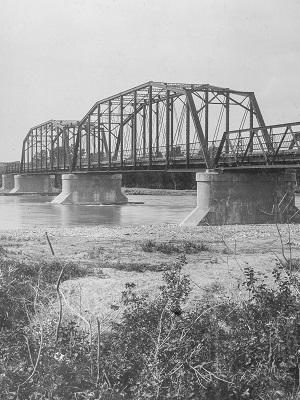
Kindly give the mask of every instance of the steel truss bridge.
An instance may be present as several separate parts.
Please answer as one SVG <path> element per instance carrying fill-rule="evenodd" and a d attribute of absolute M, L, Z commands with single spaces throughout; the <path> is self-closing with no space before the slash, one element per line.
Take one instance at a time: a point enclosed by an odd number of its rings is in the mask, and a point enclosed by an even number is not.
<path fill-rule="evenodd" d="M 36 173 L 61 173 L 89 171 L 185 170 L 196 169 L 268 167 L 280 167 L 300 164 L 300 122 L 267 126 L 264 120 L 254 93 L 239 91 L 203 84 L 164 83 L 151 81 L 99 101 L 93 106 L 81 120 L 51 120 L 32 127 L 24 139 L 20 164 L 8 164 L 7 172 Z"/>

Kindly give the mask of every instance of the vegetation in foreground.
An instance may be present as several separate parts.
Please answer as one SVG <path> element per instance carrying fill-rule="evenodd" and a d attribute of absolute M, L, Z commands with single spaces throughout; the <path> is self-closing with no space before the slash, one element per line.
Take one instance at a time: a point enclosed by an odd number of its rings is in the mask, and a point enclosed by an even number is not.
<path fill-rule="evenodd" d="M 172 254 L 176 253 L 183 254 L 195 254 L 199 253 L 203 251 L 209 251 L 209 246 L 202 242 L 197 243 L 190 241 L 185 240 L 177 241 L 158 242 L 151 240 L 145 240 L 141 245 L 142 250 L 146 252 L 153 252 L 157 251 L 166 254 Z"/>
<path fill-rule="evenodd" d="M 275 266 L 273 273 L 273 285 L 268 285 L 250 267 L 244 270 L 245 278 L 244 285 L 247 295 L 239 304 L 228 298 L 215 296 L 210 292 L 200 301 L 192 305 L 187 305 L 191 288 L 189 278 L 181 272 L 185 261 L 184 255 L 168 270 L 164 272 L 164 283 L 155 299 L 136 293 L 134 284 L 128 283 L 124 289 L 120 307 L 125 307 L 120 321 L 112 323 L 110 332 L 102 332 L 102 322 L 99 318 L 92 319 L 82 315 L 67 316 L 64 312 L 60 285 L 63 280 L 85 275 L 85 271 L 74 264 L 63 264 L 59 262 L 36 264 L 23 264 L 9 259 L 4 251 L 0 258 L 0 399 L 38 400 L 87 399 L 158 399 L 267 400 L 284 399 L 295 400 L 299 398 L 300 332 L 300 282 L 292 268 L 279 264 Z M 83 319 L 89 329 L 81 329 Z"/>

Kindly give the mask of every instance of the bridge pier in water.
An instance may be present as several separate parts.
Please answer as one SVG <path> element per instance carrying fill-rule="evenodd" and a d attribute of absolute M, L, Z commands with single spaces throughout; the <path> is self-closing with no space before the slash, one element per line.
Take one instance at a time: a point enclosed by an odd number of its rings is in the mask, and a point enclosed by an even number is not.
<path fill-rule="evenodd" d="M 293 217 L 299 215 L 297 207 L 295 205 L 295 196 L 294 192 L 296 184 L 296 174 L 294 170 L 286 169 L 266 169 L 262 171 L 248 170 L 244 172 L 238 171 L 227 171 L 223 172 L 215 170 L 208 170 L 204 172 L 200 172 L 196 174 L 197 187 L 197 207 L 182 221 L 181 225 L 187 225 L 196 226 L 202 224 L 216 225 L 233 224 L 280 223 L 293 221 Z"/>
<path fill-rule="evenodd" d="M 54 180 L 53 175 L 45 174 L 18 174 L 14 176 L 14 186 L 10 193 L 28 193 L 47 194 L 51 194 L 59 192 L 54 186 Z"/>
<path fill-rule="evenodd" d="M 70 174 L 62 174 L 62 192 L 51 202 L 55 204 L 123 204 L 128 202 L 126 195 L 121 191 L 122 178 L 122 174 L 76 173 Z"/>
<path fill-rule="evenodd" d="M 9 193 L 14 187 L 14 178 L 15 174 L 10 173 L 8 174 L 2 174 L 2 185 L 0 189 L 0 193 Z"/>

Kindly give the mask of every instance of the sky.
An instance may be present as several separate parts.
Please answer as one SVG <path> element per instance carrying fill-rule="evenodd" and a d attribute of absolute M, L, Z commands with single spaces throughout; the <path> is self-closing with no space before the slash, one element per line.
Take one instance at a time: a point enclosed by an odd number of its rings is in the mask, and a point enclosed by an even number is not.
<path fill-rule="evenodd" d="M 81 119 L 96 101 L 150 80 L 169 82 L 206 83 L 238 90 L 254 91 L 267 125 L 300 120 L 300 0 L 85 0 L 0 0 L 0 161 L 12 161 L 20 159 L 22 142 L 30 127 L 50 119 Z"/>

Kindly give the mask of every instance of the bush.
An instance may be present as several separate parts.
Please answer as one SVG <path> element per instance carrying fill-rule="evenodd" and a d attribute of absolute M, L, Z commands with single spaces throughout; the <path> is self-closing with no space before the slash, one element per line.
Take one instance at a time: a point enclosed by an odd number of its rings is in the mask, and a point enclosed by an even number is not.
<path fill-rule="evenodd" d="M 244 285 L 249 294 L 249 300 L 239 305 L 228 300 L 209 303 L 200 301 L 195 309 L 187 310 L 184 305 L 190 290 L 188 278 L 180 273 L 182 264 L 177 264 L 172 271 L 166 272 L 164 276 L 166 283 L 161 289 L 161 296 L 154 301 L 135 295 L 133 286 L 128 286 L 123 299 L 127 307 L 121 323 L 115 325 L 109 341 L 106 345 L 107 354 L 104 367 L 115 387 L 120 388 L 126 387 L 126 398 L 195 399 L 283 399 L 296 395 L 298 385 L 300 332 L 300 300 L 284 271 L 276 268 L 273 273 L 275 287 L 271 288 L 261 282 L 252 269 L 246 269 Z"/>
<path fill-rule="evenodd" d="M 112 268 L 124 271 L 131 272 L 144 272 L 149 271 L 156 272 L 165 271 L 168 267 L 167 265 L 163 264 L 140 263 L 136 263 L 130 262 L 132 263 L 127 263 L 117 262 L 119 263 L 110 264 L 109 267 Z"/>
<path fill-rule="evenodd" d="M 100 246 L 99 247 L 95 247 L 92 249 L 88 251 L 88 257 L 91 259 L 95 259 L 99 258 L 99 257 L 105 250 L 106 249 Z"/>
<path fill-rule="evenodd" d="M 5 328 L 12 327 L 14 323 L 22 321 L 27 321 L 33 311 L 34 304 L 39 292 L 43 293 L 45 303 L 53 296 L 54 288 L 61 270 L 64 265 L 64 270 L 61 281 L 79 277 L 85 276 L 87 272 L 83 268 L 76 264 L 72 263 L 63 264 L 57 260 L 49 262 L 32 263 L 32 264 L 5 258 L 7 259 L 0 259 L 0 330 Z"/>
<path fill-rule="evenodd" d="M 209 250 L 208 246 L 202 242 L 196 243 L 190 241 L 170 242 L 157 242 L 150 240 L 146 240 L 141 246 L 143 251 L 148 252 L 152 252 L 156 251 L 161 252 L 165 254 L 182 253 L 189 254 L 193 254 Z"/>
<path fill-rule="evenodd" d="M 300 259 L 298 258 L 291 258 L 291 259 L 283 263 L 284 268 L 285 268 L 290 271 L 300 271 Z"/>
<path fill-rule="evenodd" d="M 299 392 L 300 316 L 299 278 L 284 268 L 277 265 L 273 272 L 274 283 L 268 287 L 262 278 L 251 268 L 245 268 L 244 287 L 249 296 L 239 304 L 226 297 L 207 296 L 192 307 L 187 305 L 191 288 L 188 276 L 182 273 L 182 268 L 186 261 L 184 257 L 174 263 L 170 269 L 163 274 L 164 281 L 159 294 L 153 299 L 137 292 L 134 283 L 127 283 L 122 296 L 123 314 L 121 320 L 113 323 L 109 333 L 101 333 L 101 323 L 93 333 L 91 320 L 89 332 L 84 331 L 73 321 L 63 322 L 56 341 L 55 334 L 56 321 L 44 322 L 43 331 L 39 328 L 41 324 L 35 325 L 13 314 L 14 330 L 8 327 L 0 332 L 1 347 L 0 354 L 0 383 L 3 399 L 15 399 L 18 395 L 19 400 L 117 399 L 240 400 L 246 399 L 253 400 L 297 399 Z M 38 363 L 32 378 L 33 365 L 37 359 Z M 24 276 L 32 273 L 30 267 Z"/>
<path fill-rule="evenodd" d="M 0 246 L 0 256 L 6 255 L 7 254 L 7 250 L 1 245 Z"/>
<path fill-rule="evenodd" d="M 86 268 L 83 267 L 76 263 L 69 262 L 67 263 L 63 263 L 58 260 L 54 260 L 49 262 L 43 262 L 36 266 L 36 268 L 41 269 L 42 277 L 46 282 L 51 283 L 56 283 L 61 270 L 64 267 L 62 278 L 62 282 L 70 279 L 82 277 L 86 276 L 88 272 Z"/>

